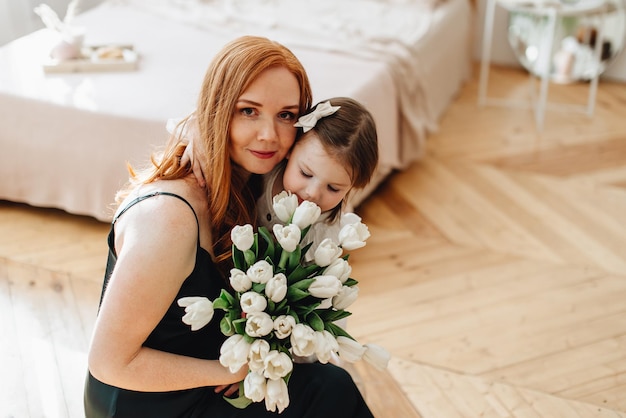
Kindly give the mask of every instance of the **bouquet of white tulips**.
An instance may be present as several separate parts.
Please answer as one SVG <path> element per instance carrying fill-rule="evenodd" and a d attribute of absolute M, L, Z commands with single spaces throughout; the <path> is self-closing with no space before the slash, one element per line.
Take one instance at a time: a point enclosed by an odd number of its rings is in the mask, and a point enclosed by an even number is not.
<path fill-rule="evenodd" d="M 179 305 L 185 307 L 185 316 L 181 319 L 195 331 L 211 321 L 215 309 L 225 310 L 225 314 L 220 323 L 221 332 L 228 337 L 221 347 L 219 362 L 234 372 L 247 365 L 249 372 L 242 384 L 239 399 L 227 399 L 236 406 L 244 408 L 252 402 L 265 401 L 267 410 L 282 412 L 289 404 L 287 382 L 292 372 L 294 359 L 315 356 L 318 362 L 326 363 L 335 355 L 349 363 L 364 359 L 379 368 L 385 368 L 390 357 L 385 350 L 373 344 L 361 345 L 336 322 L 352 314 L 346 310 L 356 299 L 359 291 L 356 280 L 350 277 L 351 269 L 345 252 L 362 247 L 370 234 L 366 226 L 355 213 L 342 216 L 343 225 L 335 242 L 328 238 L 319 243 L 314 251 L 314 262 L 306 263 L 304 256 L 313 244 L 302 245 L 303 239 L 310 227 L 320 217 L 320 208 L 307 200 L 298 205 L 297 196 L 287 192 L 282 192 L 273 198 L 274 211 L 285 225 L 275 224 L 271 235 L 266 227 L 259 227 L 255 234 L 251 225 L 235 226 L 231 232 L 233 268 L 229 278 L 233 293 L 223 290 L 218 298 L 212 301 L 202 297 L 188 297 L 179 299 Z"/>

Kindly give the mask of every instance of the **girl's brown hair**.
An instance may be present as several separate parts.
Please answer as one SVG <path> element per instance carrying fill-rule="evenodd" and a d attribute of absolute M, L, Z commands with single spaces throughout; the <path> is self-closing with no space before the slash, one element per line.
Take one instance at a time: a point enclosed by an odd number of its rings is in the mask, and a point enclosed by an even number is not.
<path fill-rule="evenodd" d="M 237 99 L 262 72 L 271 67 L 285 67 L 297 78 L 300 88 L 299 115 L 311 106 L 312 94 L 307 74 L 301 63 L 289 49 L 278 43 L 263 37 L 243 36 L 225 45 L 212 60 L 205 74 L 195 113 L 181 122 L 179 128 L 186 124 L 194 124 L 199 134 L 194 140 L 198 142 L 197 149 L 203 151 L 209 166 L 204 168 L 209 205 L 209 218 L 212 224 L 213 250 L 219 264 L 230 259 L 230 230 L 237 224 L 256 224 L 255 195 L 261 192 L 250 187 L 251 176 L 231 162 L 229 150 L 230 126 Z M 160 156 L 152 155 L 152 169 L 139 182 L 147 183 L 160 179 L 177 179 L 188 175 L 191 170 L 190 165 L 180 166 L 180 158 L 186 146 L 173 135 Z"/>
<path fill-rule="evenodd" d="M 359 189 L 364 188 L 370 181 L 378 162 L 378 148 L 376 126 L 371 113 L 360 103 L 352 98 L 338 97 L 323 101 L 329 101 L 332 106 L 341 106 L 336 112 L 318 120 L 311 132 L 316 134 L 327 153 L 335 158 L 347 168 L 351 178 L 352 188 Z M 337 207 L 333 208 L 329 217 L 329 221 L 334 221 L 341 211 L 344 202 L 342 200 Z"/>

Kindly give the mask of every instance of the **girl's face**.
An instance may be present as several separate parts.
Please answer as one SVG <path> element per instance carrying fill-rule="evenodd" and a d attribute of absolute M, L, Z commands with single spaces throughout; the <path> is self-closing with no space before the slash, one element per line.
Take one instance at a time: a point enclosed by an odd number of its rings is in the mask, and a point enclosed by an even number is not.
<path fill-rule="evenodd" d="M 309 131 L 295 144 L 290 154 L 283 178 L 283 188 L 297 195 L 299 202 L 306 200 L 313 202 L 321 208 L 322 212 L 335 208 L 351 189 L 351 177 L 345 166 L 339 162 L 325 150 L 314 131 Z"/>
<path fill-rule="evenodd" d="M 272 170 L 278 163 L 284 159 L 294 142 L 296 131 L 294 125 L 298 116 L 300 93 L 299 83 L 294 75 L 284 67 L 273 67 L 265 70 L 256 78 L 237 100 L 232 118 L 230 130 L 230 154 L 232 161 L 239 165 L 247 171 L 256 174 L 264 174 Z"/>

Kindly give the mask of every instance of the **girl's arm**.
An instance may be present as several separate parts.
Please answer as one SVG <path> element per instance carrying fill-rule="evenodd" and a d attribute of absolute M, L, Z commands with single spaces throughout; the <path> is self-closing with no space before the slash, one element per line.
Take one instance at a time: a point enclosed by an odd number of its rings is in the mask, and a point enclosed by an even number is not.
<path fill-rule="evenodd" d="M 181 158 L 181 165 L 183 166 L 190 162 L 193 174 L 197 181 L 199 186 L 203 189 L 206 185 L 206 180 L 203 168 L 209 164 L 204 158 L 204 154 L 199 150 L 195 150 L 196 144 L 192 135 L 187 138 L 188 142 L 184 152 Z"/>
<path fill-rule="evenodd" d="M 145 391 L 168 391 L 207 386 L 225 385 L 243 380 L 247 371 L 244 367 L 237 374 L 232 374 L 216 360 L 203 360 L 142 347 L 143 343 L 164 315 L 185 279 L 194 268 L 197 240 L 197 224 L 193 214 L 184 202 L 165 196 L 158 196 L 146 200 L 136 205 L 121 217 L 116 224 L 116 248 L 118 255 L 117 263 L 106 290 L 96 323 L 89 353 L 89 368 L 94 377 L 108 384 L 132 390 Z"/>
<path fill-rule="evenodd" d="M 197 181 L 198 185 L 203 189 L 206 185 L 206 178 L 202 167 L 208 167 L 208 163 L 201 149 L 197 149 L 197 137 L 199 134 L 194 115 L 181 126 L 182 119 L 169 119 L 165 127 L 170 134 L 177 135 L 179 140 L 187 146 L 184 151 L 180 161 L 181 167 L 191 163 L 192 172 Z"/>

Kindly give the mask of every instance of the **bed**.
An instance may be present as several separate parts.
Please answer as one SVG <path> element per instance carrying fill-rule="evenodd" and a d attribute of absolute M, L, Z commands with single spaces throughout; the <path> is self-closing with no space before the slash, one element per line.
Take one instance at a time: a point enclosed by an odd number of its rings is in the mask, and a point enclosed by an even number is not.
<path fill-rule="evenodd" d="M 474 9 L 467 0 L 326 0 L 315 2 L 285 0 L 109 0 L 77 16 L 74 23 L 85 28 L 87 44 L 132 44 L 139 56 L 138 67 L 132 71 L 56 73 L 43 73 L 42 63 L 50 51 L 52 38 L 47 28 L 32 33 L 0 47 L 0 199 L 59 209 L 105 221 L 111 220 L 113 195 L 127 180 L 126 163 L 143 163 L 153 149 L 167 140 L 166 121 L 192 112 L 204 72 L 212 56 L 229 40 L 244 33 L 267 36 L 289 46 L 303 63 L 310 77 L 315 102 L 334 96 L 350 96 L 364 103 L 374 115 L 379 135 L 380 161 L 374 180 L 366 190 L 353 197 L 352 204 L 357 207 L 393 170 L 401 170 L 423 156 L 426 138 L 436 129 L 439 120 L 471 72 L 471 41 Z"/>

